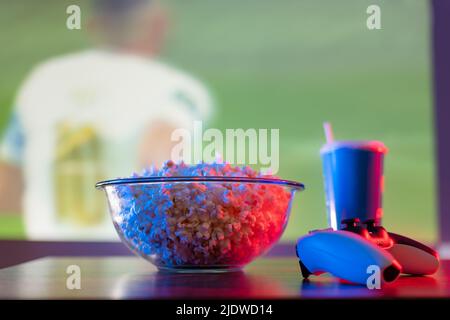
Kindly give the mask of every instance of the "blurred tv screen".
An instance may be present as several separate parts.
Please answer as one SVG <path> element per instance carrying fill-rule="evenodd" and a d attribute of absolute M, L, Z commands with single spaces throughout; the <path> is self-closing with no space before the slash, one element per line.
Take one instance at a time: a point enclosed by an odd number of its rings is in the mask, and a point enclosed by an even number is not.
<path fill-rule="evenodd" d="M 280 158 L 279 177 L 302 181 L 308 187 L 296 199 L 283 241 L 292 241 L 305 232 L 326 226 L 326 212 L 319 150 L 324 141 L 321 124 L 325 120 L 332 121 L 337 139 L 382 140 L 389 149 L 385 162 L 384 226 L 401 234 L 414 234 L 417 240 L 436 241 L 436 211 L 435 206 L 430 39 L 430 10 L 428 1 L 304 0 L 257 0 L 237 1 L 171 0 L 162 2 L 168 14 L 169 27 L 159 59 L 198 78 L 208 88 L 215 101 L 215 114 L 208 126 L 222 130 L 229 128 L 276 128 L 280 130 Z M 4 1 L 0 1 L 0 38 L 2 42 L 0 53 L 0 132 L 5 134 L 15 107 L 17 92 L 34 67 L 49 59 L 90 49 L 96 43 L 89 32 L 89 20 L 92 10 L 90 1 L 43 0 L 39 1 L 26 0 Z M 27 235 L 22 211 L 4 201 L 0 215 L 0 238 L 26 239 Z M 382 29 L 368 31 L 366 8 L 374 2 L 382 6 Z M 81 8 L 82 29 L 67 29 L 67 7 L 74 4 Z M 0 183 L 0 189 L 7 192 L 11 201 L 19 197 L 20 186 Z M 37 112 L 37 117 L 48 117 L 45 112 Z"/>

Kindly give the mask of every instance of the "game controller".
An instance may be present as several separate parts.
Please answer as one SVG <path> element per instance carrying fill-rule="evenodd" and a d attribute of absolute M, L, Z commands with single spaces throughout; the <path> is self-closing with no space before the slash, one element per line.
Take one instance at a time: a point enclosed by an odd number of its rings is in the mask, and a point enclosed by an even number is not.
<path fill-rule="evenodd" d="M 381 226 L 377 226 L 373 220 L 365 221 L 362 226 L 358 218 L 341 221 L 344 226 L 341 230 L 330 229 L 314 231 L 298 240 L 296 250 L 299 259 L 301 271 L 304 278 L 308 278 L 310 274 L 318 275 L 325 272 L 354 283 L 365 284 L 369 275 L 367 271 L 368 266 L 375 265 L 381 269 L 381 281 L 386 282 L 392 282 L 402 273 L 413 275 L 430 275 L 436 272 L 439 267 L 439 257 L 437 252 L 421 243 L 406 237 L 393 233 L 388 232 Z"/>
<path fill-rule="evenodd" d="M 347 231 L 335 231 L 331 229 L 314 231 L 298 240 L 296 250 L 302 274 L 305 279 L 312 275 L 319 275 L 326 272 L 330 273 L 334 276 L 351 282 L 365 285 L 370 275 L 369 270 L 369 266 L 376 266 L 380 268 L 380 277 L 382 282 L 391 282 L 397 279 L 401 271 L 401 266 L 390 253 L 371 242 L 354 233 Z"/>
<path fill-rule="evenodd" d="M 342 221 L 343 227 L 340 229 L 358 234 L 367 240 L 388 251 L 399 262 L 402 267 L 403 273 L 411 275 L 430 275 L 435 273 L 439 267 L 439 256 L 437 252 L 431 248 L 419 242 L 404 236 L 386 231 L 384 227 L 376 225 L 375 220 L 370 220 L 364 221 L 362 225 L 357 217 L 353 219 L 347 219 Z"/>

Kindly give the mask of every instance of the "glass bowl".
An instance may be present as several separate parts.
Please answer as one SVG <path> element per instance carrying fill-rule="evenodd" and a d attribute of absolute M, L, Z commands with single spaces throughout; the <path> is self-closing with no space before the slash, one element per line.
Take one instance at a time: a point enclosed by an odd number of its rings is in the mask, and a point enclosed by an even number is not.
<path fill-rule="evenodd" d="M 207 272 L 236 271 L 267 251 L 281 236 L 287 224 L 295 191 L 304 190 L 303 184 L 297 182 L 272 178 L 225 177 L 209 176 L 188 177 L 154 177 L 118 179 L 99 182 L 96 187 L 105 191 L 114 225 L 121 239 L 131 251 L 154 264 L 158 269 L 182 272 Z"/>

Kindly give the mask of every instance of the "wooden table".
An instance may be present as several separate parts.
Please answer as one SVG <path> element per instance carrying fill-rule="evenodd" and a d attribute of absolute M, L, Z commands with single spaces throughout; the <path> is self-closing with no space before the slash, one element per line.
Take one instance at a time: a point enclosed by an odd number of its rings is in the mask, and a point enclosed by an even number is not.
<path fill-rule="evenodd" d="M 158 272 L 150 263 L 133 256 L 114 257 L 48 257 L 35 260 L 0 270 L 0 298 L 12 299 L 73 299 L 93 298 L 106 299 L 136 299 L 187 298 L 242 298 L 247 299 L 270 298 L 376 298 L 382 297 L 417 298 L 450 298 L 450 261 L 444 261 L 438 273 L 432 277 L 402 277 L 393 284 L 387 285 L 380 290 L 370 290 L 364 287 L 342 283 L 331 277 L 324 275 L 312 278 L 311 281 L 305 282 L 300 275 L 296 257 L 270 257 L 258 259 L 242 272 L 215 274 L 179 274 Z M 66 288 L 67 275 L 66 270 L 69 265 L 78 265 L 81 269 L 81 290 L 70 290 Z"/>

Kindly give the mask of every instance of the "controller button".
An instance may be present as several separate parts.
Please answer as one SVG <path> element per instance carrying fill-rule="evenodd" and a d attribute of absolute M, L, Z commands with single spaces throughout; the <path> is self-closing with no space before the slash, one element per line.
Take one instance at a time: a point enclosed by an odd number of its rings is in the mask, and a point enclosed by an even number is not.
<path fill-rule="evenodd" d="M 343 219 L 341 222 L 341 224 L 346 225 L 348 227 L 352 226 L 356 226 L 360 224 L 360 219 L 358 218 L 350 218 L 348 219 Z"/>
<path fill-rule="evenodd" d="M 374 228 L 375 226 L 375 220 L 371 219 L 364 221 L 363 224 L 366 225 L 367 228 L 370 229 Z"/>

